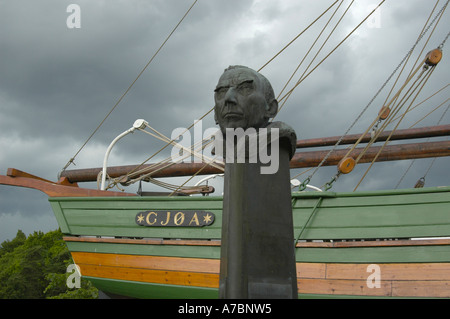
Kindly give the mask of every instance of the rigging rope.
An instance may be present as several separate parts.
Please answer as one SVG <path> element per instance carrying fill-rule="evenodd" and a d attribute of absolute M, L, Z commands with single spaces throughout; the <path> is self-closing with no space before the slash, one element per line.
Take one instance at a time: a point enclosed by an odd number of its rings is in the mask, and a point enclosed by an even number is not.
<path fill-rule="evenodd" d="M 396 80 L 393 84 L 390 91 L 387 96 L 385 101 L 383 105 L 386 105 L 387 102 L 398 81 L 406 66 L 412 54 L 410 54 L 404 64 L 401 71 L 399 73 Z M 440 0 L 437 0 L 431 12 L 420 33 L 419 34 L 419 38 L 421 33 L 423 33 L 435 10 Z M 422 48 L 422 52 L 418 54 L 416 61 L 413 65 L 417 65 L 418 62 L 423 53 L 424 47 L 425 49 L 426 43 Z M 411 75 L 412 70 L 411 70 L 408 76 Z M 431 34 L 428 38 L 427 43 L 431 36 Z M 414 68 L 415 67 L 411 68 L 414 69 Z"/>
<path fill-rule="evenodd" d="M 127 176 L 131 175 L 136 173 L 136 171 L 151 159 L 162 151 L 173 142 L 176 140 L 186 132 L 190 130 L 198 122 L 204 118 L 214 110 L 214 107 L 213 107 L 208 111 L 194 123 L 188 127 L 185 131 L 169 142 L 164 146 L 152 155 L 139 165 L 135 167 L 132 171 L 127 174 Z M 279 55 L 296 40 L 304 33 L 316 22 L 327 12 L 340 0 L 337 0 L 323 12 L 312 22 L 292 40 L 282 49 L 259 69 L 258 72 L 261 70 L 271 62 Z"/>
<path fill-rule="evenodd" d="M 320 37 L 339 9 L 342 4 L 344 0 L 342 0 L 339 5 L 333 13 L 328 21 L 314 42 L 293 73 L 287 82 L 278 95 L 277 99 L 279 99 L 281 95 L 300 67 Z M 354 2 L 353 0 L 349 5 L 336 24 L 315 55 L 303 73 L 298 81 L 301 81 L 303 77 L 316 58 L 339 24 L 351 6 Z M 282 102 L 279 108 L 277 113 L 279 113 L 292 93 L 292 91 Z"/>
<path fill-rule="evenodd" d="M 401 115 L 399 120 L 395 127 L 373 159 L 371 163 L 356 186 L 353 191 L 356 191 L 359 186 L 366 176 L 381 153 L 384 148 L 389 142 L 392 135 L 398 127 L 400 123 L 404 118 L 406 114 L 410 111 L 411 106 L 419 94 L 430 77 L 434 70 L 436 65 L 432 65 L 431 69 L 425 77 L 421 81 L 423 83 L 419 90 L 405 112 Z M 391 119 L 386 122 L 380 130 L 379 128 L 379 133 L 375 136 L 372 139 L 361 154 L 357 158 L 356 162 L 358 162 L 368 148 L 373 143 L 384 128 L 393 121 L 392 119 L 400 110 L 418 87 L 419 87 L 420 83 L 414 89 L 411 93 L 402 104 L 400 104 L 405 98 L 409 92 L 413 87 L 417 81 L 430 67 L 427 62 L 423 67 L 422 73 L 419 76 L 408 91 L 401 100 L 397 106 L 394 113 L 390 113 L 389 116 Z M 447 2 L 436 17 L 439 17 L 433 29 L 423 47 L 417 59 L 418 60 L 420 56 L 423 52 L 439 22 L 442 17 L 447 5 L 449 1 Z M 417 72 L 417 71 L 421 66 L 420 64 L 419 66 L 409 78 Z M 393 98 L 397 100 L 399 96 L 397 95 Z M 424 60 L 428 61 L 428 55 Z M 423 185 L 424 177 L 421 184 Z M 403 89 L 403 85 L 399 92 Z M 417 122 L 414 125 L 418 123 L 422 119 Z M 432 113 L 431 111 L 428 115 Z M 443 42 L 445 43 L 445 39 Z M 412 69 L 410 73 L 411 75 Z"/>
<path fill-rule="evenodd" d="M 212 162 L 214 160 L 203 154 L 198 153 L 196 150 L 196 145 L 200 143 L 204 144 L 201 149 L 203 150 L 203 149 L 211 143 L 212 143 L 212 139 L 211 138 L 202 140 L 193 145 L 189 148 L 183 146 L 171 140 L 153 128 L 146 124 L 146 126 L 157 134 L 157 135 L 154 134 L 150 132 L 144 130 L 143 132 L 148 134 L 158 139 L 176 147 L 183 151 L 187 151 L 189 154 L 189 156 L 192 155 L 198 158 L 203 160 L 205 157 L 208 161 Z M 211 165 L 217 168 L 221 168 L 220 166 L 213 164 Z"/>
<path fill-rule="evenodd" d="M 76 157 L 96 133 L 110 115 L 120 103 L 125 96 L 131 89 L 136 82 L 151 63 L 160 51 L 182 22 L 189 13 L 198 0 L 195 0 L 180 20 L 154 54 L 138 75 L 122 95 L 115 104 L 109 112 L 84 143 L 71 159 L 68 162 L 63 168 L 60 174 L 67 169 L 68 166 L 73 163 Z"/>
<path fill-rule="evenodd" d="M 438 109 L 443 105 L 450 100 L 450 98 L 447 98 L 446 100 L 429 112 L 419 120 L 417 121 L 412 125 L 409 127 L 411 128 L 413 127 L 420 122 L 430 115 L 432 113 Z"/>
<path fill-rule="evenodd" d="M 402 116 L 382 146 L 373 159 L 371 163 L 362 177 L 356 186 L 353 191 L 356 191 L 359 186 L 366 176 L 381 153 L 384 148 L 389 142 L 392 135 L 396 130 L 414 101 L 417 97 L 421 91 L 434 70 L 434 67 L 430 72 L 428 72 L 427 76 L 422 79 L 423 84 L 417 93 L 406 111 Z M 405 101 L 400 108 L 404 105 L 409 98 L 414 92 L 417 87 L 416 87 L 412 93 L 411 91 L 411 93 Z M 361 153 L 358 157 L 357 162 L 361 158 L 362 154 Z"/>
<path fill-rule="evenodd" d="M 210 163 L 212 162 L 216 159 L 217 155 L 215 158 L 211 159 L 211 161 L 205 164 L 205 165 L 194 174 L 188 179 L 180 186 L 172 192 L 169 196 L 169 197 L 176 193 L 179 189 L 183 188 L 185 185 L 186 184 L 196 176 L 203 170 L 208 166 L 212 164 Z"/>
<path fill-rule="evenodd" d="M 294 42 L 305 32 L 316 22 L 327 12 L 340 0 L 337 0 L 332 4 L 320 15 L 312 22 L 302 31 L 295 37 L 277 53 L 270 59 L 261 67 L 258 69 L 258 73 L 259 72 L 270 63 L 287 48 Z"/>
<path fill-rule="evenodd" d="M 97 131 L 103 123 L 109 116 L 121 101 L 162 48 L 184 19 L 198 0 L 195 0 L 191 6 L 160 47 L 129 87 L 96 129 L 87 140 L 76 154 L 71 158 L 62 171 L 64 171 L 70 164 L 74 163 L 75 158 Z M 297 83 L 282 97 L 280 101 L 284 101 L 281 107 L 283 106 L 296 87 L 305 79 L 320 65 L 355 31 L 386 1 L 382 0 L 378 6 L 363 20 L 330 52 L 305 76 L 306 72 L 316 57 L 331 34 L 328 37 Z M 327 159 L 333 150 L 337 147 L 353 126 L 377 96 L 404 61 L 407 56 L 408 60 L 412 51 L 436 19 L 436 16 L 426 29 L 419 37 L 412 49 L 408 53 L 399 65 L 369 103 L 360 115 L 346 132 L 339 140 L 336 144 L 310 176 L 307 180 L 310 180 L 317 170 Z M 133 176 L 139 168 L 149 160 L 155 156 L 169 145 L 174 145 L 175 141 L 185 133 L 180 134 L 177 138 L 171 140 L 159 133 L 154 134 L 147 132 L 149 134 L 166 142 L 167 144 L 141 164 L 126 175 L 128 177 Z M 337 0 L 304 30 L 299 34 L 289 43 L 265 64 L 257 71 L 259 71 L 267 65 L 289 46 L 313 24 L 319 19 L 339 1 Z M 214 108 L 213 108 L 206 113 L 195 123 L 186 129 L 185 132 L 189 130 L 199 121 L 212 112 Z M 194 176 L 196 175 L 208 165 L 214 165 L 215 158 L 213 159 L 207 158 L 208 162 Z M 449 33 L 440 46 L 441 47 L 444 45 L 450 33 Z M 191 154 L 197 155 L 193 149 L 187 151 Z M 447 1 L 440 13 L 445 8 L 450 0 Z M 289 80 L 290 81 L 297 70 L 296 70 Z M 150 173 L 147 178 L 151 180 Z M 174 165 L 172 163 L 168 165 Z M 349 5 L 350 7 L 353 2 Z"/>
<path fill-rule="evenodd" d="M 419 103 L 413 107 L 407 112 L 409 112 L 413 110 L 421 105 L 425 102 L 439 93 L 443 90 L 447 88 L 450 84 L 446 84 L 446 85 L 434 93 L 430 96 Z M 442 104 L 435 109 L 429 113 L 428 112 L 427 116 L 432 112 L 441 106 Z M 392 120 L 395 121 L 400 118 L 401 115 L 394 119 Z M 417 122 L 408 128 L 411 128 L 416 125 L 419 121 Z M 443 104 L 447 101 L 449 100 L 447 98 L 447 100 L 443 102 Z"/>
<path fill-rule="evenodd" d="M 296 87 L 320 65 L 346 40 L 382 5 L 386 0 L 382 0 L 379 5 L 370 12 L 350 33 L 324 58 L 305 76 L 299 80 L 295 86 L 280 100 L 283 100 L 287 96 L 291 94 Z M 335 1 L 330 7 L 317 18 L 305 29 L 299 34 L 289 43 L 272 58 L 258 70 L 258 72 L 262 69 L 272 61 L 283 51 L 291 44 L 296 40 L 313 24 L 318 20 L 330 9 L 339 1 Z M 154 154 L 136 168 L 134 171 L 139 167 L 140 167 L 153 157 L 158 153 L 168 146 L 173 140 L 167 144 L 156 153 Z M 338 23 L 339 23 L 354 1 L 352 1 Z M 201 119 L 214 110 L 214 107 L 201 117 Z M 185 132 L 191 129 L 196 123 L 187 128 Z M 184 132 L 174 139 L 177 139 L 184 134 Z M 206 166 L 210 165 L 209 162 Z M 335 28 L 338 26 L 336 24 Z M 322 50 L 323 44 L 321 48 Z M 126 174 L 128 175 L 132 173 Z"/>
<path fill-rule="evenodd" d="M 440 50 L 441 49 L 444 47 L 445 43 L 450 35 L 450 31 L 445 38 L 439 46 Z"/>
<path fill-rule="evenodd" d="M 378 5 L 348 34 L 347 35 L 342 41 L 324 57 L 314 68 L 301 79 L 281 98 L 279 102 L 283 100 L 289 95 L 293 92 L 293 90 L 297 88 L 299 84 L 300 84 L 314 71 L 333 53 L 364 23 L 385 1 L 386 0 L 382 0 Z"/>
<path fill-rule="evenodd" d="M 127 174 L 132 174 L 135 172 L 147 162 L 158 154 L 171 144 L 171 142 L 175 142 L 174 141 L 179 139 L 182 135 L 188 131 L 193 127 L 200 121 L 214 110 L 214 108 L 212 108 L 196 121 L 187 128 L 180 134 L 175 138 L 171 140 L 164 146 L 152 155 L 145 160 L 145 161 L 138 165 L 131 171 Z"/>
<path fill-rule="evenodd" d="M 297 67 L 292 74 L 281 90 L 277 97 L 278 101 L 280 97 L 300 67 L 319 39 L 337 12 L 341 6 L 344 0 L 341 0 L 341 2 L 331 16 L 315 40 L 312 44 L 309 49 L 300 62 Z M 321 49 L 324 46 L 322 45 Z M 324 43 L 325 44 L 326 40 Z M 313 62 L 312 60 L 311 63 Z"/>
<path fill-rule="evenodd" d="M 409 171 L 413 165 L 415 163 L 416 159 L 413 159 L 408 167 L 400 179 L 395 188 L 396 189 L 397 189 L 402 181 Z M 425 178 L 428 173 L 434 164 L 436 157 L 431 161 L 431 162 L 423 177 L 420 179 L 418 180 L 421 181 L 423 183 L 422 186 L 423 187 L 425 180 Z M 450 104 L 448 104 L 446 109 L 442 115 L 441 116 L 436 125 L 439 125 L 446 114 L 450 107 Z M 429 140 L 428 138 L 427 141 Z"/>
<path fill-rule="evenodd" d="M 297 83 L 288 93 L 290 95 L 296 87 L 320 65 L 346 40 L 383 4 L 386 0 L 382 0 L 379 5 L 351 31 L 331 52 L 324 58 L 305 76 L 299 81 Z M 339 1 L 337 0 L 327 9 L 306 28 L 301 32 L 290 42 L 281 50 L 265 64 L 257 71 L 259 71 L 269 64 L 272 61 L 282 52 L 296 40 L 317 21 L 329 10 Z M 174 141 L 184 134 L 184 133 L 192 128 L 197 122 L 205 117 L 214 110 L 214 107 L 207 112 L 196 122 L 190 126 L 182 133 L 176 138 L 170 141 L 162 148 L 139 165 L 129 173 L 126 175 L 128 176 L 136 172 L 136 170 L 146 163 L 148 161 L 159 153 Z M 288 95 L 286 95 L 281 99 L 283 99 Z M 210 163 L 206 164 L 210 166 Z M 168 165 L 174 165 L 173 164 Z"/>
<path fill-rule="evenodd" d="M 362 156 L 367 150 L 375 141 L 378 137 L 381 132 L 385 129 L 388 124 L 390 124 L 390 119 L 398 113 L 401 108 L 406 102 L 415 90 L 417 86 L 412 93 L 408 95 L 408 94 L 415 85 L 419 79 L 421 79 L 425 71 L 424 69 L 419 75 L 403 97 L 397 105 L 392 108 L 392 110 L 386 119 L 386 120 L 379 129 L 373 132 L 371 139 L 364 149 L 355 161 L 358 162 Z M 410 76 L 405 82 L 394 97 L 392 98 L 391 102 L 386 105 L 386 108 L 390 106 L 392 102 L 396 101 L 399 97 L 401 93 L 406 86 L 413 77 L 422 66 L 423 65 L 419 65 L 419 66 Z M 373 127 L 373 123 L 366 131 L 358 140 L 347 153 L 344 157 L 347 157 L 356 147 L 360 142 L 363 136 Z M 377 117 L 374 122 L 378 122 L 378 117 Z"/>
<path fill-rule="evenodd" d="M 157 134 L 143 130 L 146 133 L 158 139 L 176 147 L 185 152 L 181 155 L 179 153 L 177 158 L 169 157 L 145 168 L 140 170 L 134 169 L 132 173 L 130 172 L 123 176 L 113 179 L 109 183 L 108 188 L 112 188 L 119 183 L 129 185 L 142 180 L 149 181 L 153 183 L 155 180 L 151 178 L 152 175 L 173 165 L 184 160 L 192 155 L 199 158 L 203 161 L 205 159 L 209 161 L 201 170 L 210 165 L 218 169 L 223 171 L 223 164 L 215 158 L 211 158 L 198 152 L 204 149 L 212 143 L 213 143 L 213 135 L 208 139 L 204 139 L 196 143 L 189 148 L 183 146 L 175 142 L 153 128 L 146 124 L 147 127 Z M 175 186 L 175 191 L 178 191 L 182 187 Z M 138 176 L 137 178 L 133 179 L 134 176 Z M 219 162 L 219 165 L 215 164 Z M 195 175 L 199 173 L 198 171 Z"/>
<path fill-rule="evenodd" d="M 419 36 L 414 44 L 391 74 L 368 103 L 346 131 L 339 139 L 333 147 L 322 160 L 312 173 L 312 174 L 308 176 L 304 182 L 300 185 L 299 189 L 300 191 L 305 189 L 307 183 L 309 183 L 312 178 L 318 170 L 327 160 L 332 153 L 340 144 L 344 138 L 359 120 L 362 116 L 367 110 L 380 93 L 398 70 L 409 58 L 412 53 L 418 44 L 422 39 L 437 19 L 443 12 L 446 8 L 450 0 L 448 0 L 425 29 Z M 332 186 L 330 185 L 335 182 L 340 175 L 339 171 L 327 185 L 328 189 Z M 379 120 L 376 118 L 369 128 L 363 136 L 367 133 L 370 128 Z M 362 137 L 356 142 L 359 143 Z M 381 2 L 379 6 L 382 4 Z"/>

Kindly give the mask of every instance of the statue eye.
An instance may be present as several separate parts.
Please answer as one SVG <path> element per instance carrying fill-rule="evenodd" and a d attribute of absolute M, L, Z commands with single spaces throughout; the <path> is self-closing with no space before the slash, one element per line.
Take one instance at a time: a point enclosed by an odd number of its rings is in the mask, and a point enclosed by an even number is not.
<path fill-rule="evenodd" d="M 227 92 L 229 88 L 230 87 L 220 87 L 216 89 L 215 88 L 215 93 L 217 98 L 220 99 L 222 99 L 225 95 Z"/>
<path fill-rule="evenodd" d="M 241 83 L 237 88 L 238 92 L 243 95 L 249 95 L 254 89 L 253 81 L 248 81 Z"/>

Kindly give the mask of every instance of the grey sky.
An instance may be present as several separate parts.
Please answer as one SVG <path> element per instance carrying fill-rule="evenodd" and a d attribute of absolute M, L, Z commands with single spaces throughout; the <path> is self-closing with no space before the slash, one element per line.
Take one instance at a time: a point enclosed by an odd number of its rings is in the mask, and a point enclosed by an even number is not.
<path fill-rule="evenodd" d="M 0 0 L 0 174 L 4 174 L 9 166 L 52 180 L 76 152 L 121 96 L 193 2 L 189 0 L 72 1 L 50 0 Z M 107 147 L 113 138 L 131 126 L 136 118 L 144 118 L 153 127 L 169 137 L 173 129 L 190 125 L 213 106 L 213 91 L 220 75 L 228 65 L 239 64 L 258 69 L 335 1 L 199 0 L 160 53 L 90 142 L 75 160 L 76 168 L 100 167 Z M 373 19 L 363 25 L 294 91 L 277 119 L 294 127 L 299 139 L 342 135 L 370 100 L 415 42 L 436 1 L 426 0 L 387 0 Z M 0 242 L 14 237 L 18 228 L 27 233 L 37 230 L 47 231 L 58 228 L 46 196 L 37 191 L 0 186 Z M 320 31 L 330 14 L 328 14 L 262 71 L 271 82 L 277 95 Z M 162 144 L 142 133 L 136 133 L 116 146 L 111 155 L 110 165 L 135 164 L 144 160 Z M 394 188 L 411 161 L 381 163 L 372 169 L 359 190 Z M 363 0 L 355 2 L 315 62 L 320 61 L 379 1 Z M 446 43 L 442 60 L 417 101 L 421 101 L 448 83 L 449 66 Z M 449 158 L 438 158 L 427 176 L 426 186 L 449 185 Z M 448 98 L 448 88 L 408 115 L 401 127 L 405 129 Z M 351 174 L 340 178 L 333 190 L 352 191 L 368 166 L 362 163 Z M 385 89 L 350 133 L 363 132 L 377 113 L 387 94 Z M 448 8 L 424 51 L 436 48 L 450 31 Z M 428 168 L 431 159 L 417 160 L 400 187 L 412 187 Z M 81 11 L 81 28 L 68 29 L 65 21 L 71 13 L 65 12 L 70 3 L 79 4 Z M 321 168 L 311 183 L 320 187 L 336 173 L 336 167 Z M 417 126 L 435 125 L 445 109 L 446 104 Z M 203 129 L 215 126 L 212 114 L 203 123 Z M 449 124 L 450 117 L 448 113 L 440 124 Z M 309 62 L 309 57 L 295 78 L 299 76 Z M 345 0 L 338 14 L 351 3 Z M 446 1 L 439 1 L 438 11 Z"/>

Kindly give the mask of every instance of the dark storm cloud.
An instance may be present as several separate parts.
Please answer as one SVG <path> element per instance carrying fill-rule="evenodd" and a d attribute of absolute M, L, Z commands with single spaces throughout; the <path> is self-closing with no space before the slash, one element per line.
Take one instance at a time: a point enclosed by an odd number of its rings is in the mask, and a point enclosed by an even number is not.
<path fill-rule="evenodd" d="M 75 153 L 119 99 L 190 6 L 193 1 L 103 1 L 7 0 L 0 3 L 0 174 L 5 174 L 7 167 L 15 167 L 54 181 L 59 171 Z M 220 75 L 228 65 L 240 64 L 259 69 L 334 1 L 205 1 L 200 0 L 147 69 L 75 161 L 77 168 L 101 166 L 106 147 L 114 137 L 130 127 L 136 118 L 144 118 L 156 129 L 169 137 L 173 129 L 188 126 L 213 107 L 213 91 Z M 277 118 L 294 126 L 300 139 L 340 135 L 350 126 L 414 43 L 434 4 L 422 0 L 406 1 L 387 1 L 381 8 L 378 26 L 363 25 L 296 89 Z M 0 241 L 14 236 L 17 229 L 26 225 L 31 232 L 37 220 L 54 220 L 44 195 L 0 185 Z M 324 25 L 329 13 L 262 71 L 278 94 Z M 135 133 L 116 146 L 111 155 L 110 165 L 139 163 L 163 145 L 141 133 Z M 381 163 L 360 186 L 362 190 L 395 187 L 410 161 Z M 312 65 L 318 62 L 349 33 L 378 1 L 357 1 Z M 448 157 L 436 160 L 427 177 L 427 186 L 448 185 L 449 176 L 438 173 L 448 171 Z M 418 99 L 423 100 L 448 82 L 448 61 L 433 74 L 429 87 Z M 351 132 L 362 133 L 377 113 L 388 93 L 384 91 Z M 368 165 L 362 163 L 352 175 L 340 177 L 335 190 L 352 191 Z M 410 187 L 428 168 L 430 159 L 415 161 L 412 171 L 403 181 L 401 187 Z M 81 29 L 69 29 L 66 24 L 67 5 L 77 3 L 81 9 Z M 448 32 L 448 13 L 446 13 L 425 50 L 436 47 Z M 410 125 L 444 100 L 448 90 L 431 100 L 428 108 L 411 112 Z M 320 169 L 311 182 L 320 187 L 336 173 L 335 167 Z M 442 108 L 418 126 L 434 125 L 443 112 Z M 308 57 L 288 88 L 292 87 L 309 62 Z M 203 129 L 216 125 L 210 115 L 204 122 Z M 450 122 L 448 113 L 441 124 Z M 339 14 L 350 3 L 345 1 Z"/>

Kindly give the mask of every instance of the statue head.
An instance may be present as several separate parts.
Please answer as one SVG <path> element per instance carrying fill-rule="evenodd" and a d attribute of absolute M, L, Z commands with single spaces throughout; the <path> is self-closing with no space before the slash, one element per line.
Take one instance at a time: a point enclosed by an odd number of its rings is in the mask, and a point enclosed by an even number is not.
<path fill-rule="evenodd" d="M 246 129 L 252 127 L 256 129 L 266 126 L 271 118 L 276 115 L 278 108 L 278 103 L 276 99 L 271 85 L 267 79 L 259 73 L 245 66 L 230 66 L 224 72 L 220 78 L 215 90 L 215 100 L 214 117 L 222 132 L 225 133 L 226 128 L 241 128 Z"/>

